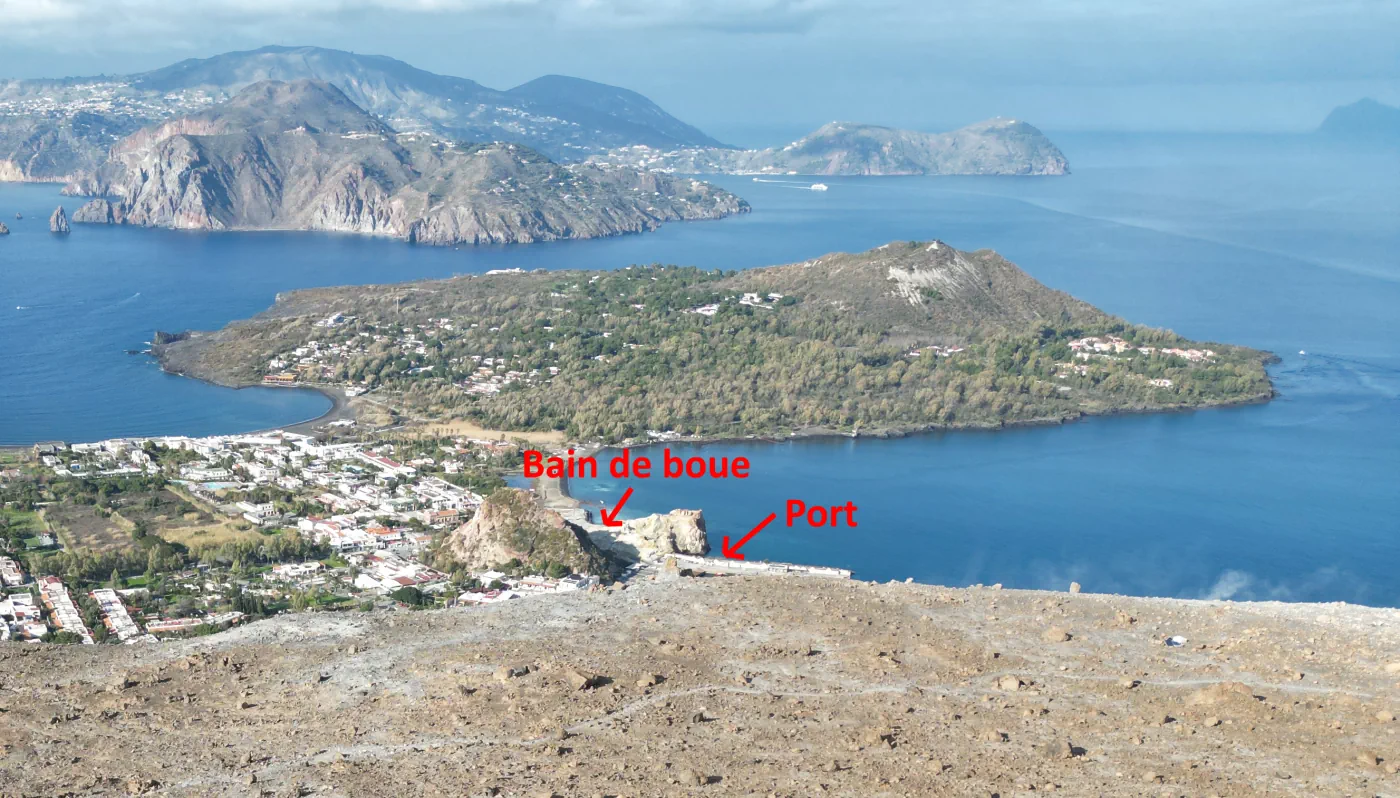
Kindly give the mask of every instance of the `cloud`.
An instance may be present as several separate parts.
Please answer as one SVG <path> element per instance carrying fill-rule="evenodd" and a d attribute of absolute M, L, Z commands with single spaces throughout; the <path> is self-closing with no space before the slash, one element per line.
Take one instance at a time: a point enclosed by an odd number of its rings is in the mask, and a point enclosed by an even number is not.
<path fill-rule="evenodd" d="M 222 24 L 273 31 L 288 21 L 332 25 L 337 18 L 373 13 L 452 17 L 522 19 L 574 28 L 620 28 L 681 27 L 737 31 L 805 30 L 821 12 L 837 5 L 835 0 L 291 0 L 205 0 L 193 3 L 183 0 L 0 0 L 0 39 L 42 41 L 52 44 L 103 39 L 116 35 L 139 35 L 148 40 L 154 34 L 179 32 L 194 40 L 216 36 Z"/>

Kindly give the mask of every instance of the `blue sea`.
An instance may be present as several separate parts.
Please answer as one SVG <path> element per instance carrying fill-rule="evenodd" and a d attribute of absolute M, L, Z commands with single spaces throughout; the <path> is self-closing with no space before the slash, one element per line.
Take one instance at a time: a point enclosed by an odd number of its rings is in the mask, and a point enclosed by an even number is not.
<path fill-rule="evenodd" d="M 210 329 L 265 309 L 280 291 L 309 286 L 391 282 L 507 268 L 611 268 L 650 261 L 743 269 L 868 248 L 894 240 L 939 238 L 961 249 L 995 248 L 1042 281 L 1134 321 L 1171 328 L 1193 338 L 1243 344 L 1277 352 L 1283 360 L 1272 371 L 1280 397 L 1265 405 L 1181 414 L 1100 418 L 1061 426 L 986 433 L 931 434 L 890 441 L 846 439 L 702 446 L 705 456 L 746 455 L 754 476 L 740 483 L 639 481 L 624 516 L 691 506 L 705 509 L 712 542 L 741 535 L 789 499 L 858 506 L 856 529 L 769 526 L 744 549 L 748 557 L 845 566 L 862 578 L 1064 589 L 1072 579 L 1091 590 L 1167 596 L 1332 601 L 1400 605 L 1400 157 L 1324 151 L 1302 137 L 1062 134 L 1056 134 L 1075 171 L 1066 178 L 831 178 L 826 193 L 806 190 L 811 181 L 757 182 L 740 176 L 715 179 L 753 203 L 753 214 L 722 221 L 668 225 L 655 233 L 604 240 L 510 247 L 428 248 L 351 236 L 289 233 L 213 234 L 79 226 L 66 238 L 47 233 L 47 217 L 58 204 L 76 207 L 53 186 L 0 184 L 0 216 L 13 230 L 0 247 L 0 444 L 158 434 L 214 434 L 287 424 L 321 414 L 328 402 L 318 394 L 284 389 L 227 390 L 164 374 L 147 358 L 124 353 L 145 347 L 153 330 Z M 613 502 L 626 485 L 600 480 L 574 486 L 581 499 Z"/>

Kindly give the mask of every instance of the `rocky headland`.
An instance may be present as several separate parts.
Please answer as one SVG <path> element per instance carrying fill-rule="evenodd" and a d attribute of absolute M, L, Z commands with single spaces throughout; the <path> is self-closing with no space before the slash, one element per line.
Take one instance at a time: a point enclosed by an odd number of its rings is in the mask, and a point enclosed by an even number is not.
<path fill-rule="evenodd" d="M 1067 175 L 1070 165 L 1061 151 L 1041 131 L 1023 121 L 995 118 L 944 133 L 935 134 L 848 122 L 833 122 L 787 146 L 754 150 L 696 147 L 663 150 L 641 145 L 615 149 L 604 155 L 593 156 L 590 161 L 693 174 L 717 173 L 771 175 Z"/>

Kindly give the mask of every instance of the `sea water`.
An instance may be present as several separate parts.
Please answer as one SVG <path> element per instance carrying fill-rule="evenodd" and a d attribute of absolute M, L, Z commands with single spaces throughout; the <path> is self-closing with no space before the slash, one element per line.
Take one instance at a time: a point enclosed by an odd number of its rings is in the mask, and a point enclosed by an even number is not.
<path fill-rule="evenodd" d="M 279 292 L 301 287 L 402 281 L 503 268 L 609 268 L 653 262 L 744 268 L 870 248 L 894 240 L 940 238 L 959 249 L 994 248 L 1042 281 L 1136 322 L 1169 327 L 1192 338 L 1243 344 L 1277 352 L 1283 361 L 1271 370 L 1280 396 L 1267 405 L 1192 413 L 1095 419 L 1061 426 L 988 433 L 943 433 L 889 441 L 837 439 L 779 444 L 719 444 L 705 454 L 749 456 L 755 475 L 743 483 L 637 484 L 624 516 L 688 506 L 705 509 L 712 541 L 742 534 L 789 498 L 859 506 L 857 529 L 768 526 L 744 550 L 750 557 L 852 567 L 862 578 L 1060 588 L 1077 579 L 1088 589 L 1159 595 L 1400 603 L 1400 160 L 1393 155 L 1328 152 L 1304 138 L 1058 135 L 1075 169 L 1067 178 L 821 178 L 830 190 L 813 193 L 810 179 L 761 184 L 737 175 L 714 179 L 752 202 L 754 213 L 717 222 L 675 223 L 646 235 L 526 246 L 433 248 L 345 235 L 289 233 L 214 234 L 76 225 L 66 238 L 47 232 L 48 215 L 63 199 L 55 186 L 0 184 L 0 216 L 14 232 L 0 243 L 0 443 L 90 440 L 122 435 L 215 434 L 287 424 L 320 414 L 329 402 L 312 392 L 266 388 L 234 391 L 164 374 L 141 350 L 154 330 L 211 329 L 265 309 Z M 585 500 L 610 503 L 626 486 L 603 479 L 574 487 Z"/>

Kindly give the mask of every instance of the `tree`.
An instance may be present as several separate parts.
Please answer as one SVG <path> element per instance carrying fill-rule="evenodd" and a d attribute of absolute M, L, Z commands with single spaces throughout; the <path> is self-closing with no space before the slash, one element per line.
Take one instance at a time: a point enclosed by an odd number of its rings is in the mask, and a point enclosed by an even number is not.
<path fill-rule="evenodd" d="M 118 590 L 122 588 L 123 581 L 117 569 L 114 566 L 109 579 L 109 587 L 113 590 Z"/>
<path fill-rule="evenodd" d="M 396 601 L 411 606 L 421 606 L 428 602 L 422 592 L 418 588 L 411 586 L 404 586 L 393 591 L 388 595 Z"/>

